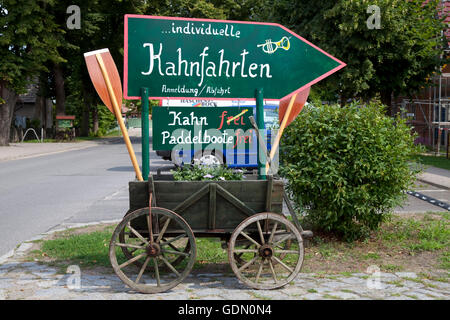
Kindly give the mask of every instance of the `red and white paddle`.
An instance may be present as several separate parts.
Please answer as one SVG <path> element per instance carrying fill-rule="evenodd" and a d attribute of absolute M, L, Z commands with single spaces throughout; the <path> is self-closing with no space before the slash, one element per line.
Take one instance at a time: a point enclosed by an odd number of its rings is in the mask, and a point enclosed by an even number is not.
<path fill-rule="evenodd" d="M 292 121 L 296 118 L 303 108 L 307 100 L 310 91 L 310 87 L 307 88 L 299 92 L 294 94 L 290 97 L 280 100 L 279 109 L 279 121 L 281 122 L 279 130 L 274 142 L 271 146 L 270 157 L 269 155 L 270 161 L 266 161 L 266 173 L 269 169 L 269 163 L 272 162 L 279 145 L 280 140 L 284 130 Z"/>
<path fill-rule="evenodd" d="M 122 89 L 120 77 L 117 68 L 111 55 L 108 49 L 101 49 L 85 53 L 84 55 L 89 74 L 93 84 L 103 103 L 107 106 L 110 111 L 114 113 L 118 122 L 123 135 L 128 152 L 138 180 L 143 181 L 142 175 L 126 128 L 123 121 L 121 111 L 119 105 L 122 101 Z"/>

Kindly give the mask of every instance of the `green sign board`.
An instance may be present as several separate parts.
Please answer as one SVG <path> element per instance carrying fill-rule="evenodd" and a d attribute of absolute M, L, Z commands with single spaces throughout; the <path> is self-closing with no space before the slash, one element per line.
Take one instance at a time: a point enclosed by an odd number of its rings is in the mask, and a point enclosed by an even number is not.
<path fill-rule="evenodd" d="M 281 25 L 270 23 L 260 23 L 199 19 L 177 18 L 155 16 L 125 15 L 124 69 L 124 95 L 126 99 L 140 99 L 142 87 L 148 88 L 150 98 L 160 99 L 170 97 L 204 98 L 215 99 L 254 99 L 256 88 L 264 88 L 264 99 L 280 99 L 308 87 L 345 66 L 345 64 Z"/>
<path fill-rule="evenodd" d="M 57 124 L 58 128 L 62 128 L 66 129 L 74 127 L 73 126 L 73 121 L 68 119 L 57 119 Z"/>
<path fill-rule="evenodd" d="M 204 147 L 209 146 L 221 148 L 236 148 L 237 145 L 243 145 L 251 143 L 253 138 L 251 124 L 248 118 L 250 115 L 254 115 L 254 108 L 248 107 L 222 107 L 218 108 L 190 107 L 155 107 L 152 112 L 153 130 L 153 148 L 156 150 L 171 150 L 176 146 L 199 146 Z"/>

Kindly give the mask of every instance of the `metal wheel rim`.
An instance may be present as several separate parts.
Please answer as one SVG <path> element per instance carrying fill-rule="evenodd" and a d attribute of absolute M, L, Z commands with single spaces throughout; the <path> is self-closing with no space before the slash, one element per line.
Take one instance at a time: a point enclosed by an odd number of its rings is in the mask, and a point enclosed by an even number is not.
<path fill-rule="evenodd" d="M 180 151 L 175 148 L 174 148 L 171 153 L 171 160 L 174 165 L 178 167 L 181 167 L 183 164 L 183 157 L 179 155 Z"/>
<path fill-rule="evenodd" d="M 256 289 L 274 289 L 282 287 L 294 280 L 297 275 L 300 271 L 302 266 L 304 255 L 303 241 L 300 233 L 293 223 L 292 223 L 283 216 L 275 213 L 259 213 L 244 220 L 232 233 L 229 244 L 228 256 L 230 265 L 237 278 L 249 287 Z M 294 258 L 295 267 L 290 268 L 289 275 L 280 280 L 275 270 L 277 269 L 284 268 L 284 260 L 286 256 L 281 257 L 281 251 L 286 251 L 283 249 L 276 249 L 272 248 L 274 257 L 280 261 L 274 259 L 261 257 L 259 251 L 254 253 L 248 252 L 248 254 L 253 254 L 254 258 L 248 260 L 243 266 L 241 261 L 236 261 L 236 253 L 242 249 L 235 249 L 236 240 L 240 236 L 242 236 L 242 232 L 250 225 L 259 223 L 267 220 L 271 220 L 284 225 L 289 232 L 284 232 L 281 238 L 289 236 L 297 241 L 298 245 L 298 249 L 289 251 L 297 251 L 289 254 L 299 255 L 297 259 Z M 244 275 L 245 269 L 255 264 L 259 263 L 257 271 L 254 278 Z M 266 267 L 266 274 L 271 273 L 274 281 L 267 283 L 260 283 L 260 276 Z M 261 247 L 263 246 L 261 237 L 267 242 L 266 237 L 270 238 L 270 233 L 263 233 L 263 236 L 253 239 Z M 256 250 L 254 248 L 250 250 Z M 246 266 L 247 263 L 250 265 Z M 276 235 L 276 230 L 274 236 Z"/>
<path fill-rule="evenodd" d="M 173 266 L 171 266 L 173 275 L 169 274 L 170 278 L 176 277 L 171 281 L 161 283 L 162 278 L 160 274 L 162 270 L 158 260 L 162 260 L 161 255 L 151 256 L 147 253 L 142 253 L 138 255 L 145 260 L 144 264 L 138 269 L 139 273 L 134 272 L 132 280 L 128 275 L 124 273 L 122 269 L 126 267 L 131 267 L 135 261 L 128 260 L 120 265 L 119 265 L 116 254 L 117 243 L 122 244 L 121 242 L 117 242 L 120 234 L 125 227 L 131 227 L 127 224 L 135 219 L 149 214 L 149 208 L 143 208 L 135 211 L 127 215 L 119 224 L 114 231 L 110 242 L 109 255 L 111 264 L 117 276 L 126 284 L 134 290 L 144 293 L 157 293 L 166 291 L 174 287 L 183 281 L 189 274 L 195 262 L 196 254 L 196 247 L 194 234 L 185 220 L 174 212 L 164 208 L 154 207 L 151 212 L 167 218 L 171 220 L 168 224 L 172 221 L 177 222 L 177 227 L 181 227 L 184 231 L 189 240 L 190 248 L 190 253 L 184 258 L 188 259 L 186 265 L 183 270 L 178 270 Z M 155 277 L 157 283 L 140 283 L 142 276 L 150 271 Z M 147 264 L 153 264 L 154 268 L 148 269 Z M 153 237 L 159 237 L 159 233 Z M 162 247 L 166 245 L 160 242 Z M 132 273 L 129 269 L 128 274 Z M 123 266 L 126 262 L 128 264 Z"/>
<path fill-rule="evenodd" d="M 216 152 L 208 151 L 202 151 L 204 152 L 199 152 L 195 154 L 192 160 L 193 165 L 212 166 L 219 166 L 223 164 L 223 158 L 219 155 L 216 154 Z"/>
<path fill-rule="evenodd" d="M 212 166 L 219 165 L 221 164 L 221 163 L 218 158 L 214 155 L 204 155 L 198 160 L 200 165 Z"/>

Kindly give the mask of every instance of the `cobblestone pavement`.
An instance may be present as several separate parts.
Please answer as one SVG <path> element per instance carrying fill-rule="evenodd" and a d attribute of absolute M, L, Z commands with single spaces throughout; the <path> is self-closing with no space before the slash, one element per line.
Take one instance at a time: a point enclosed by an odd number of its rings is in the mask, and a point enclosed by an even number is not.
<path fill-rule="evenodd" d="M 32 241 L 45 238 L 53 233 L 78 227 L 112 223 L 117 221 L 101 221 L 93 223 L 71 223 L 63 225 L 23 243 L 15 249 L 0 258 L 0 300 L 16 300 L 20 299 L 41 300 L 51 299 L 62 300 L 68 299 L 83 300 L 195 300 L 200 299 L 217 300 L 321 300 L 325 299 L 358 300 L 386 299 L 391 300 L 448 300 L 450 296 L 450 284 L 446 282 L 426 279 L 414 272 L 376 273 L 328 274 L 300 273 L 295 280 L 283 288 L 275 290 L 253 290 L 243 284 L 231 273 L 200 273 L 201 271 L 194 271 L 180 284 L 167 292 L 158 294 L 142 294 L 134 291 L 128 287 L 113 273 L 112 268 L 86 268 L 75 266 L 60 268 L 37 262 L 24 262 L 24 258 L 32 248 Z M 436 274 L 434 279 L 445 278 L 440 274 Z"/>
<path fill-rule="evenodd" d="M 12 257 L 0 264 L 0 299 L 37 299 L 116 300 L 189 300 L 193 299 L 246 300 L 307 300 L 330 299 L 349 299 L 366 300 L 370 299 L 409 300 L 422 300 L 449 299 L 450 285 L 444 282 L 421 279 L 414 273 L 401 272 L 393 273 L 366 274 L 360 273 L 341 275 L 325 275 L 306 273 L 300 274 L 294 282 L 281 289 L 275 290 L 252 290 L 240 283 L 233 275 L 216 273 L 190 274 L 185 281 L 168 292 L 157 294 L 142 294 L 135 292 L 127 287 L 110 271 L 103 272 L 81 269 L 77 279 L 77 272 L 64 274 L 57 268 L 34 262 L 20 262 Z"/>

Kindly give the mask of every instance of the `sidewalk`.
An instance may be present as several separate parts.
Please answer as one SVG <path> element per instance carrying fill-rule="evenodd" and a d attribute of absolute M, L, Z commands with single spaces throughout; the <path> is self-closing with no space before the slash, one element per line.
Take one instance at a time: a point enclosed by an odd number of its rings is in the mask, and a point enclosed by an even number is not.
<path fill-rule="evenodd" d="M 0 162 L 14 160 L 24 158 L 29 158 L 43 155 L 52 154 L 73 150 L 78 150 L 98 145 L 98 141 L 81 141 L 83 142 L 57 143 L 11 143 L 10 146 L 4 147 L 6 146 L 0 147 Z"/>
<path fill-rule="evenodd" d="M 105 138 L 100 138 L 92 140 L 73 142 L 49 143 L 10 143 L 10 146 L 4 147 L 0 147 L 0 162 L 14 160 L 23 158 L 27 158 L 63 152 L 83 149 L 103 144 L 116 143 L 122 141 L 123 137 L 107 137 Z M 129 136 L 140 136 L 140 129 L 129 129 Z"/>
<path fill-rule="evenodd" d="M 418 180 L 442 189 L 445 189 L 450 190 L 450 171 L 448 170 L 443 169 L 431 166 L 430 166 L 426 168 L 424 172 L 419 175 Z"/>

